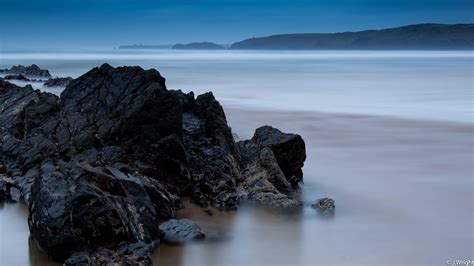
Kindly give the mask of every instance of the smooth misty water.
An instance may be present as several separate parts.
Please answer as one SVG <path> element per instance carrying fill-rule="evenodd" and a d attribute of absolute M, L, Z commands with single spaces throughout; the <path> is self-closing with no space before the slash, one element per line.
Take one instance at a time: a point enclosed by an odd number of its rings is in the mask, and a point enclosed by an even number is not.
<path fill-rule="evenodd" d="M 210 217 L 200 209 L 190 204 L 177 215 L 197 220 L 210 236 L 205 242 L 179 246 L 162 245 L 152 254 L 157 265 L 344 265 L 446 265 L 446 260 L 474 258 L 474 184 L 473 169 L 474 131 L 472 122 L 473 108 L 473 54 L 469 52 L 190 52 L 183 51 L 133 52 L 111 51 L 104 53 L 70 54 L 0 54 L 0 69 L 15 64 L 36 63 L 59 76 L 77 76 L 93 66 L 108 62 L 114 65 L 139 65 L 145 68 L 156 67 L 166 77 L 168 88 L 199 92 L 212 90 L 224 105 L 230 127 L 242 138 L 250 138 L 256 127 L 267 123 L 287 131 L 300 133 L 306 141 L 308 157 L 304 168 L 305 184 L 301 197 L 305 205 L 301 211 L 291 215 L 243 205 L 237 212 L 216 212 Z M 0 265 L 41 265 L 50 263 L 28 239 L 26 209 L 20 205 L 7 204 L 0 211 Z M 319 216 L 309 205 L 315 198 L 331 196 L 336 200 L 336 215 L 332 217 Z M 52 92 L 61 93 L 59 87 Z"/>
<path fill-rule="evenodd" d="M 136 51 L 110 50 L 111 51 L 72 53 L 0 53 L 0 68 L 7 68 L 14 64 L 28 64 L 35 63 L 50 70 L 53 75 L 77 77 L 93 67 L 106 62 L 115 66 L 128 65 L 139 65 L 145 68 L 157 68 L 167 79 L 168 88 L 199 92 L 213 91 L 224 104 L 255 108 L 272 108 L 288 110 L 321 111 L 396 116 L 421 119 L 430 119 L 472 122 L 473 116 L 474 53 L 470 51 L 456 52 L 401 52 L 379 51 L 375 52 L 349 51 L 298 51 L 269 51 L 265 52 L 245 51 L 174 51 L 170 50 Z"/>

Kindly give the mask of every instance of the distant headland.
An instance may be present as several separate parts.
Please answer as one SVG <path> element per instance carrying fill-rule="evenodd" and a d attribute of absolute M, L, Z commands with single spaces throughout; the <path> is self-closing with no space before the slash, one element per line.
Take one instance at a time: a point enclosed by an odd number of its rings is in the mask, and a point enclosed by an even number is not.
<path fill-rule="evenodd" d="M 164 45 L 136 45 L 120 46 L 121 49 L 171 49 L 220 50 L 224 49 L 247 50 L 469 50 L 474 49 L 474 24 L 431 24 L 427 23 L 377 30 L 368 30 L 356 32 L 322 33 L 313 33 L 283 34 L 264 37 L 256 37 L 237 42 L 226 48 L 225 46 L 209 42 L 196 42 L 188 44 Z"/>
<path fill-rule="evenodd" d="M 192 42 L 194 43 L 184 44 L 177 44 L 173 46 L 172 45 L 172 49 L 181 50 L 187 50 L 191 49 L 202 50 L 219 50 L 226 49 L 224 46 L 210 42 Z"/>
<path fill-rule="evenodd" d="M 119 46 L 119 49 L 171 49 L 173 45 L 147 45 L 139 44 L 136 44 L 132 45 L 125 45 Z"/>
<path fill-rule="evenodd" d="M 440 24 L 419 24 L 380 30 L 369 30 L 357 32 L 327 33 L 289 34 L 276 35 L 267 37 L 253 38 L 235 43 L 230 47 L 233 49 L 278 49 L 299 50 L 303 49 L 312 50 L 392 50 L 434 50 L 439 49 L 443 50 L 456 49 L 474 49 L 474 24 L 458 24 L 454 25 Z"/>

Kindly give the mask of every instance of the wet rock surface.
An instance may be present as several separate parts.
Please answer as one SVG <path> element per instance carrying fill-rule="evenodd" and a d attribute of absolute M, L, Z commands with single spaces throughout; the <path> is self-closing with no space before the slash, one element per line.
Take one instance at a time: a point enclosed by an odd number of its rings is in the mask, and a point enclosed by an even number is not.
<path fill-rule="evenodd" d="M 33 63 L 31 66 L 27 66 L 19 65 L 13 66 L 9 69 L 4 69 L 0 70 L 0 74 L 1 73 L 16 75 L 22 75 L 27 77 L 46 78 L 50 78 L 51 76 L 48 70 L 44 69 L 42 69 Z"/>
<path fill-rule="evenodd" d="M 94 263 L 141 260 L 146 266 L 148 253 L 137 257 L 136 252 L 124 252 L 124 245 L 152 245 L 165 236 L 159 227 L 159 223 L 174 217 L 181 204 L 181 197 L 190 197 L 193 202 L 203 207 L 214 206 L 222 210 L 236 209 L 241 199 L 278 207 L 295 207 L 301 204 L 291 197 L 302 177 L 302 168 L 305 157 L 304 141 L 298 135 L 286 134 L 268 126 L 258 129 L 251 140 L 236 143 L 229 127 L 222 107 L 210 92 L 199 96 L 166 89 L 165 80 L 157 70 L 144 70 L 139 67 L 114 67 L 104 64 L 71 81 L 60 97 L 34 89 L 30 86 L 20 87 L 0 79 L 0 159 L 4 164 L 4 173 L 14 181 L 29 209 L 28 222 L 31 234 L 41 249 L 57 260 L 63 261 L 70 258 L 67 263 L 81 262 Z M 197 232 L 193 226 L 181 225 L 178 232 Z M 194 234 L 186 233 L 186 238 Z"/>
<path fill-rule="evenodd" d="M 172 219 L 164 223 L 159 226 L 160 230 L 164 233 L 164 237 L 163 241 L 170 244 L 182 244 L 194 240 L 199 240 L 205 238 L 205 234 L 201 229 L 197 223 L 191 220 L 187 219 Z"/>

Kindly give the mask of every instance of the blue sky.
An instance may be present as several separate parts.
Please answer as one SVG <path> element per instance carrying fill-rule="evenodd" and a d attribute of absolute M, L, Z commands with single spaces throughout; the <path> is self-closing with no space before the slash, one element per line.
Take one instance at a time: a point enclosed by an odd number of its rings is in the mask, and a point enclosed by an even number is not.
<path fill-rule="evenodd" d="M 393 27 L 409 24 L 430 22 L 441 23 L 472 23 L 474 19 L 474 0 L 310 0 L 180 0 L 144 0 L 44 0 L 40 1 L 24 0 L 0 0 L 0 49 L 6 50 L 28 48 L 36 48 L 40 49 L 64 47 L 85 48 L 102 48 L 115 47 L 125 44 L 172 44 L 180 42 L 209 41 L 226 44 L 252 37 L 283 33 L 352 31 Z"/>

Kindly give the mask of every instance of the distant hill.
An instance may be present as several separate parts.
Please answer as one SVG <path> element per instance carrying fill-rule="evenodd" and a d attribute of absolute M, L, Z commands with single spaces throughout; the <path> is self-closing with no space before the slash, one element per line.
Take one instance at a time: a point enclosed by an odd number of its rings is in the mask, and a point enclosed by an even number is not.
<path fill-rule="evenodd" d="M 146 45 L 136 44 L 134 45 L 127 45 L 119 46 L 119 49 L 171 49 L 172 45 Z"/>
<path fill-rule="evenodd" d="M 172 45 L 172 49 L 189 50 L 193 49 L 198 50 L 220 50 L 225 49 L 225 47 L 214 43 L 208 42 L 192 42 L 194 43 L 184 44 L 177 44 L 173 46 Z"/>
<path fill-rule="evenodd" d="M 452 49 L 457 50 L 463 50 L 474 49 L 474 24 L 457 24 L 453 25 L 441 24 L 419 24 L 380 30 L 369 30 L 357 32 L 327 33 L 289 34 L 275 35 L 267 37 L 253 38 L 242 41 L 232 44 L 231 49 L 273 49 L 304 50 L 302 49 L 314 50 L 318 49 L 322 50 L 326 49 L 331 50 L 337 49 L 368 50 L 433 50 L 448 50 Z"/>

